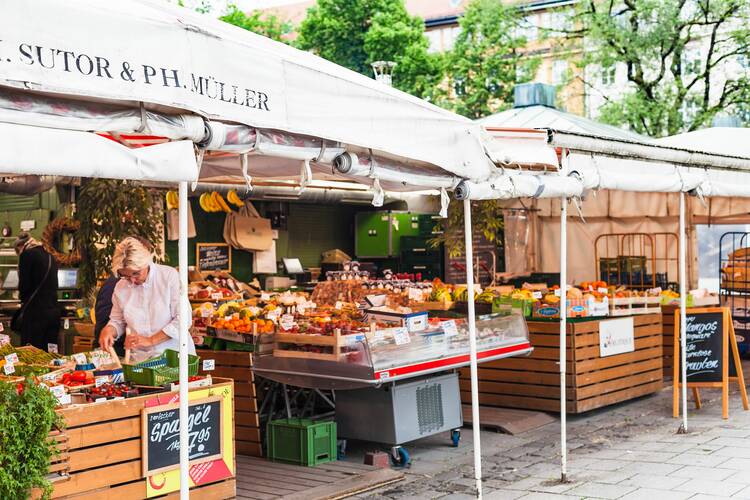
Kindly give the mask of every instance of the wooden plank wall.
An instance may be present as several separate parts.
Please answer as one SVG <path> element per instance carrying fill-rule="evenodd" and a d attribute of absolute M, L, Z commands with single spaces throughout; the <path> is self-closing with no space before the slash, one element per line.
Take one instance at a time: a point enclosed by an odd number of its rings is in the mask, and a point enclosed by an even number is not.
<path fill-rule="evenodd" d="M 663 383 L 662 364 L 662 333 L 661 314 L 634 316 L 635 351 L 603 358 L 599 357 L 599 321 L 568 323 L 566 340 L 567 358 L 566 370 L 568 374 L 566 397 L 568 413 L 580 413 L 655 392 L 661 389 Z M 534 350 L 529 357 L 510 358 L 479 364 L 479 388 L 480 404 L 488 406 L 510 407 L 553 412 L 559 411 L 559 323 L 529 321 L 530 340 Z M 470 403 L 470 385 L 469 372 L 467 367 L 461 371 L 461 394 L 463 403 Z"/>
<path fill-rule="evenodd" d="M 215 370 L 210 372 L 201 372 L 215 377 L 230 378 L 234 380 L 235 400 L 235 442 L 237 454 L 262 457 L 262 450 L 256 389 L 254 381 L 254 375 L 251 369 L 253 361 L 253 354 L 249 352 L 231 351 L 199 351 L 202 360 L 215 359 Z"/>
<path fill-rule="evenodd" d="M 663 371 L 665 379 L 673 379 L 674 359 L 674 315 L 676 310 L 678 310 L 678 306 L 674 305 L 662 306 L 662 314 L 663 336 L 662 348 L 663 356 Z"/>
<path fill-rule="evenodd" d="M 66 425 L 63 434 L 67 436 L 68 451 L 67 452 L 69 479 L 55 482 L 52 498 L 67 498 L 75 495 L 76 500 L 85 499 L 129 500 L 139 498 L 146 498 L 146 485 L 141 468 L 141 412 L 149 395 L 123 400 L 69 408 L 60 410 Z M 235 497 L 236 483 L 234 478 L 190 490 L 196 498 L 226 499 Z"/>

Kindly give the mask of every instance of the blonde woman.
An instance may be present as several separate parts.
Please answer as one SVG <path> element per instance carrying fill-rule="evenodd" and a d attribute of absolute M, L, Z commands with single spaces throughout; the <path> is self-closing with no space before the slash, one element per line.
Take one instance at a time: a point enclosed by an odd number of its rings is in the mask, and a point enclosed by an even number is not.
<path fill-rule="evenodd" d="M 179 276 L 177 270 L 171 267 L 153 263 L 153 254 L 143 242 L 133 237 L 127 237 L 117 244 L 112 262 L 112 273 L 120 278 L 114 290 L 112 298 L 112 308 L 109 322 L 100 334 L 100 344 L 102 348 L 109 349 L 115 340 L 123 336 L 127 327 L 130 331 L 125 340 L 125 348 L 131 350 L 133 363 L 159 355 L 166 349 L 179 350 L 179 311 L 180 291 Z M 191 337 L 185 332 L 188 336 L 189 350 L 191 354 L 195 353 L 194 345 Z"/>

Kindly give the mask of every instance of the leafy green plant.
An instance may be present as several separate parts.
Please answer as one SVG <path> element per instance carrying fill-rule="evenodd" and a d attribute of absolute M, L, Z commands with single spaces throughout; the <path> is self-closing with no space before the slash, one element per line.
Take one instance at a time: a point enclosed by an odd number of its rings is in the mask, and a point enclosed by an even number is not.
<path fill-rule="evenodd" d="M 0 460 L 0 498 L 7 500 L 23 500 L 30 497 L 31 490 L 36 488 L 40 489 L 43 498 L 49 498 L 52 492 L 52 487 L 46 477 L 51 459 L 56 452 L 49 442 L 49 434 L 52 429 L 61 425 L 61 419 L 55 411 L 56 400 L 48 390 L 31 383 L 23 383 L 21 392 L 18 385 L 0 382 Z"/>
<path fill-rule="evenodd" d="M 158 191 L 149 189 L 135 182 L 104 179 L 92 179 L 86 181 L 82 186 L 79 197 L 76 217 L 81 223 L 76 240 L 82 256 L 79 274 L 79 280 L 84 294 L 96 287 L 98 278 L 108 276 L 116 244 L 125 236 L 141 236 L 152 243 L 157 252 L 157 257 L 161 257 L 159 250 L 162 239 L 164 215 L 163 201 Z"/>
<path fill-rule="evenodd" d="M 257 10 L 247 14 L 233 4 L 227 5 L 227 12 L 218 19 L 247 30 L 267 37 L 277 41 L 283 41 L 283 38 L 292 32 L 292 28 L 291 23 L 282 20 L 276 16 Z"/>
<path fill-rule="evenodd" d="M 464 215 L 463 202 L 454 202 L 450 204 L 447 219 L 440 219 L 436 225 L 436 236 L 430 240 L 431 246 L 436 247 L 444 243 L 446 252 L 453 258 L 463 255 L 465 247 L 464 232 Z M 487 241 L 501 246 L 504 226 L 502 217 L 503 209 L 501 200 L 484 200 L 471 202 L 472 222 L 472 229 L 475 235 L 480 233 Z"/>

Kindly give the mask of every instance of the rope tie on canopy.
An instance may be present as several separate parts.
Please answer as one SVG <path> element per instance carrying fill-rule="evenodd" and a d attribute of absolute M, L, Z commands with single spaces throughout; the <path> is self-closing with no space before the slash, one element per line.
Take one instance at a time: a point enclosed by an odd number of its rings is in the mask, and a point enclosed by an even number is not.
<path fill-rule="evenodd" d="M 448 209 L 450 201 L 450 198 L 445 188 L 441 186 L 440 191 L 440 200 L 441 206 L 439 214 L 441 218 L 448 218 Z"/>
<path fill-rule="evenodd" d="M 369 155 L 369 163 L 370 161 L 368 177 L 374 180 L 372 186 L 374 193 L 372 202 L 371 202 L 374 207 L 383 207 L 385 193 L 380 184 L 380 182 L 375 173 L 375 161 L 372 154 L 372 149 L 368 149 Z"/>
<path fill-rule="evenodd" d="M 147 112 L 146 111 L 143 102 L 139 102 L 140 121 L 141 121 L 140 125 L 134 132 L 141 133 L 150 134 L 151 132 L 148 122 Z"/>
<path fill-rule="evenodd" d="M 313 179 L 313 175 L 311 170 L 310 161 L 312 160 L 304 160 L 304 161 L 301 167 L 300 175 L 300 179 L 299 192 L 302 193 Z"/>
<path fill-rule="evenodd" d="M 193 193 L 196 189 L 200 178 L 200 174 L 204 157 L 206 150 L 202 148 L 196 147 L 196 155 L 197 171 L 197 175 L 196 180 L 191 183 L 191 190 Z"/>
<path fill-rule="evenodd" d="M 249 153 L 243 153 L 240 158 L 241 164 L 242 174 L 246 184 L 246 189 L 245 194 L 250 193 L 253 189 L 252 182 L 252 178 L 248 171 L 249 163 Z"/>

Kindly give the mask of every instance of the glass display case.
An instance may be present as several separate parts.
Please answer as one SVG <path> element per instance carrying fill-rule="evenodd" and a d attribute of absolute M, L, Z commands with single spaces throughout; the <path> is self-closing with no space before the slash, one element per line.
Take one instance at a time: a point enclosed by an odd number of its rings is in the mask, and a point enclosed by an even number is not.
<path fill-rule="evenodd" d="M 469 364 L 469 330 L 466 318 L 446 321 L 431 320 L 425 330 L 410 332 L 405 328 L 374 329 L 366 332 L 343 334 L 338 331 L 330 335 L 299 335 L 277 334 L 274 339 L 274 347 L 268 354 L 257 357 L 254 369 L 260 375 L 281 382 L 309 388 L 352 389 L 458 368 Z M 528 354 L 531 350 L 525 319 L 519 314 L 478 316 L 476 321 L 477 355 L 479 363 L 511 356 Z"/>

